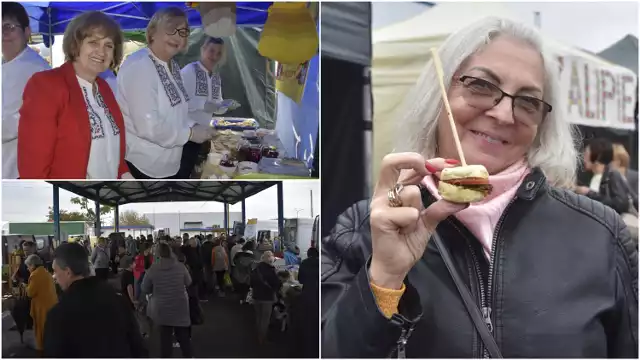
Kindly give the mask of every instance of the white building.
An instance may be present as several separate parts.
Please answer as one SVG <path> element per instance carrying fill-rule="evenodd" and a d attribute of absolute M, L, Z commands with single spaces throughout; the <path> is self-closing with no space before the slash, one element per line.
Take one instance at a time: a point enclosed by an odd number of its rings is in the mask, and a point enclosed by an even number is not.
<path fill-rule="evenodd" d="M 224 228 L 224 212 L 213 212 L 197 213 L 179 212 L 177 213 L 144 213 L 146 217 L 155 228 L 154 230 L 169 229 L 169 235 L 174 236 L 182 235 L 183 233 L 198 234 L 201 232 L 195 229 L 201 229 L 215 227 Z M 228 218 L 229 227 L 232 228 L 235 221 L 242 222 L 242 212 L 229 212 L 229 220 Z"/>

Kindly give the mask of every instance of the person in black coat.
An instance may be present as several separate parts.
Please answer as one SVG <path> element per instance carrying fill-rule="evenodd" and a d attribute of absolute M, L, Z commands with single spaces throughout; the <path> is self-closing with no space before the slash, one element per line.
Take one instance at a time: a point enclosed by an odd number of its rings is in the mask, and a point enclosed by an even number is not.
<path fill-rule="evenodd" d="M 207 295 L 211 295 L 215 287 L 214 285 L 214 281 L 212 263 L 212 251 L 214 246 L 213 241 L 213 234 L 208 234 L 205 241 L 201 245 L 200 252 L 202 260 L 204 272 L 205 291 Z"/>
<path fill-rule="evenodd" d="M 196 238 L 191 238 L 183 245 L 181 249 L 185 257 L 185 263 L 189 269 L 192 280 L 192 285 L 193 295 L 199 298 L 202 293 L 201 288 L 204 275 L 202 257 L 200 253 L 200 249 L 198 247 Z"/>
<path fill-rule="evenodd" d="M 48 312 L 44 333 L 44 357 L 49 358 L 132 358 L 147 357 L 148 353 L 132 310 L 127 304 L 126 300 L 108 283 L 90 275 L 89 263 L 84 248 L 78 242 L 59 245 L 55 252 L 53 266 L 56 280 L 64 292 L 59 303 Z"/>
<path fill-rule="evenodd" d="M 300 339 L 296 342 L 298 349 L 297 357 L 310 358 L 317 358 L 319 355 L 319 346 L 318 342 L 319 334 L 319 275 L 319 253 L 317 248 L 309 248 L 307 252 L 307 258 L 303 260 L 299 268 L 298 277 L 298 281 L 303 285 L 298 308 L 301 311 L 296 311 L 296 320 L 294 327 L 298 330 L 293 333 L 297 333 Z"/>

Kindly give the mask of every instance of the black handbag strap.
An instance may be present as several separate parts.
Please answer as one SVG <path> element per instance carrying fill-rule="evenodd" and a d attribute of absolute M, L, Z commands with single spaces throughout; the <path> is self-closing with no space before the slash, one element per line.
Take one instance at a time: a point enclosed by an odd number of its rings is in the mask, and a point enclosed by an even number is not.
<path fill-rule="evenodd" d="M 438 234 L 435 231 L 432 236 L 435 241 L 438 248 L 448 270 L 453 279 L 456 286 L 460 294 L 466 308 L 491 358 L 503 358 L 500 350 L 484 320 L 484 318 L 480 310 L 477 306 L 472 296 L 455 267 L 450 254 L 447 248 Z"/>

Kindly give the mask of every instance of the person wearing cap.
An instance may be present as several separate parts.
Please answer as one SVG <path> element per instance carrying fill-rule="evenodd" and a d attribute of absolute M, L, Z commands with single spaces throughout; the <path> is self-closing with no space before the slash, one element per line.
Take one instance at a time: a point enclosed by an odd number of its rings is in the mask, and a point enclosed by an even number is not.
<path fill-rule="evenodd" d="M 127 300 L 127 302 L 131 307 L 133 311 L 135 308 L 135 304 L 136 300 L 134 290 L 135 283 L 133 271 L 134 265 L 134 260 L 132 256 L 126 255 L 120 259 L 120 266 L 123 271 L 121 275 L 121 293 Z"/>

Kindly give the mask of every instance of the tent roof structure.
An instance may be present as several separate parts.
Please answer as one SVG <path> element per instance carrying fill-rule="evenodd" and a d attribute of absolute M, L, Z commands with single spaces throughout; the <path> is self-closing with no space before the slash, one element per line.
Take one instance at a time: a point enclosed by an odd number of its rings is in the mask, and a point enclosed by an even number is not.
<path fill-rule="evenodd" d="M 50 183 L 78 195 L 92 200 L 96 200 L 105 205 L 114 206 L 134 203 L 157 202 L 176 202 L 207 201 L 224 202 L 233 205 L 266 189 L 277 184 L 277 181 L 247 182 L 243 181 L 132 181 L 51 181 Z"/>

